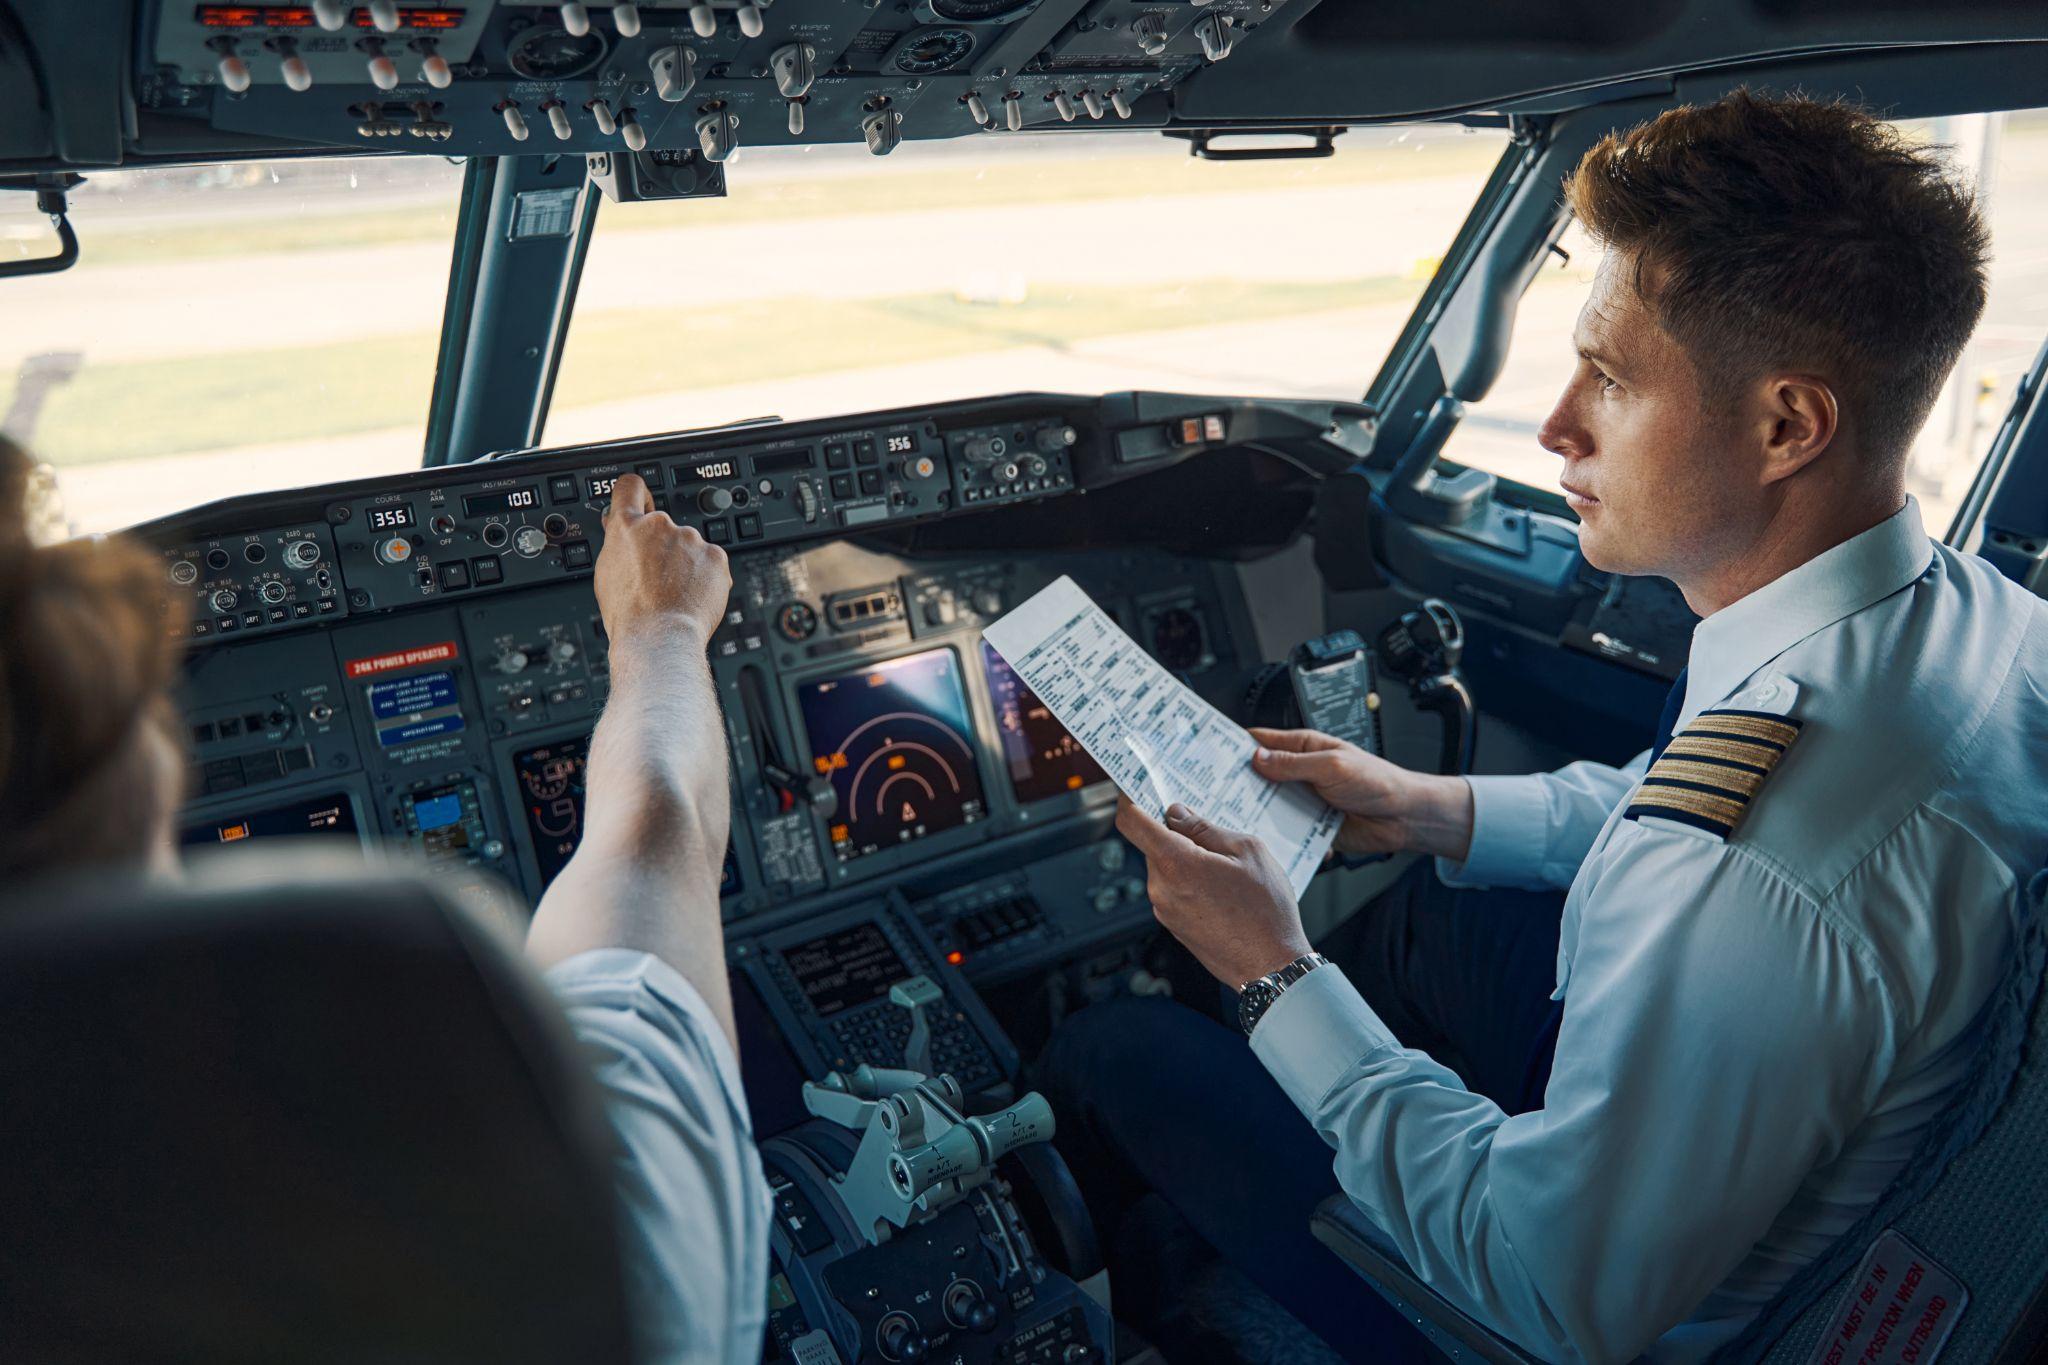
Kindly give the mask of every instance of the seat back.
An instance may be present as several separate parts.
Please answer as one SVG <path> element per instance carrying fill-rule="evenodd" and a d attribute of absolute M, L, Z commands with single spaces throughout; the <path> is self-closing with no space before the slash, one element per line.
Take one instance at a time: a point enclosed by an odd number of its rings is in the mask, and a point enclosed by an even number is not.
<path fill-rule="evenodd" d="M 1845 1360 L 1860 1360 L 1880 1332 L 1885 1339 L 1874 1359 L 1947 1360 L 1985 1365 L 2038 1359 L 2048 1335 L 2048 1009 L 2041 1004 L 2044 968 L 2048 968 L 2048 870 L 2028 886 L 2014 962 L 1989 1007 L 1986 1038 L 1971 1075 L 1885 1195 L 1823 1255 L 1795 1276 L 1749 1326 L 1714 1357 L 1716 1365 L 1758 1361 L 1794 1365 L 1823 1358 L 1836 1342 Z"/>
<path fill-rule="evenodd" d="M 0 943 L 0 1359 L 45 1362 L 172 1360 L 255 1362 L 628 1362 L 629 1340 L 600 1108 L 566 1024 L 506 939 L 423 881 L 356 868 L 344 877 L 255 877 L 244 867 L 230 886 L 157 886 L 125 881 L 9 895 Z"/>

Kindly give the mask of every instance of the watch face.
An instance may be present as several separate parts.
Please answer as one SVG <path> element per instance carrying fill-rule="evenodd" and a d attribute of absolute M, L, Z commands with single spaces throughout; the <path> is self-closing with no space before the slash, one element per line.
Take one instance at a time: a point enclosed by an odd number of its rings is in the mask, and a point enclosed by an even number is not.
<path fill-rule="evenodd" d="M 1277 997 L 1280 992 L 1270 983 L 1262 978 L 1246 984 L 1241 996 L 1239 1016 L 1242 1029 L 1249 1034 L 1265 1011 Z"/>

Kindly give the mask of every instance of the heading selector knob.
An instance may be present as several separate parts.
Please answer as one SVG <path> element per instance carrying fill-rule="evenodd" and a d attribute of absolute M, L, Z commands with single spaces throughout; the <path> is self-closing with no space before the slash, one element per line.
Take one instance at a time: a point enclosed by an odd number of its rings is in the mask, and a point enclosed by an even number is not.
<path fill-rule="evenodd" d="M 696 500 L 700 511 L 707 515 L 721 515 L 733 506 L 732 494 L 724 488 L 712 486 L 701 489 Z"/>

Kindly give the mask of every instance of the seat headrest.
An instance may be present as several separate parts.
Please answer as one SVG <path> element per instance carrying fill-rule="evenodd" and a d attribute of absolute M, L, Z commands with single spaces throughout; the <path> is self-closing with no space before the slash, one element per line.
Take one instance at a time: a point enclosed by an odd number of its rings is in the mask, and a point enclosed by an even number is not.
<path fill-rule="evenodd" d="M 226 881 L 158 885 L 129 880 L 21 891 L 0 919 L 0 1360 L 88 1360 L 626 1362 L 627 1332 L 601 1110 L 568 1028 L 508 939 L 429 881 L 356 867 L 318 878 L 238 866 Z"/>

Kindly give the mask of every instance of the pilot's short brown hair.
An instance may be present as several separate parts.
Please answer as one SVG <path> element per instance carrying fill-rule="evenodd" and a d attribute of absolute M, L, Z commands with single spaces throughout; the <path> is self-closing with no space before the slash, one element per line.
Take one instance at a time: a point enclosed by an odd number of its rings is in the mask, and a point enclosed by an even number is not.
<path fill-rule="evenodd" d="M 0 880 L 79 866 L 140 861 L 148 855 L 147 838 L 161 828 L 178 793 L 162 771 L 163 742 L 150 745 L 150 728 L 172 724 L 168 695 L 180 652 L 169 630 L 170 606 L 161 565 L 145 548 L 122 537 L 91 538 L 37 546 L 30 530 L 36 467 L 19 446 L 0 435 Z"/>
<path fill-rule="evenodd" d="M 1610 134 L 1586 154 L 1565 186 L 1569 205 L 1593 237 L 1632 262 L 1637 290 L 1693 361 L 1709 400 L 1776 368 L 1816 374 L 1833 385 L 1857 449 L 1879 460 L 1902 460 L 1980 317 L 1986 301 L 1988 233 L 1968 189 L 1951 177 L 1938 149 L 1917 144 L 1895 127 L 1848 103 L 1758 94 L 1744 88 L 1713 104 L 1678 107 L 1630 130 Z"/>

